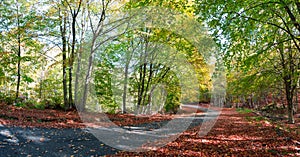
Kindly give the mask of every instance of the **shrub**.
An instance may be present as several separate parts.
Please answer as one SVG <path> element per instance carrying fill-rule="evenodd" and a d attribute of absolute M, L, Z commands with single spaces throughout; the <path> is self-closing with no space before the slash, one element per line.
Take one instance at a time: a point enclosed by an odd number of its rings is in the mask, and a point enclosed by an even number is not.
<path fill-rule="evenodd" d="M 175 114 L 175 112 L 176 114 L 180 105 L 179 99 L 177 95 L 172 93 L 170 94 L 168 94 L 165 107 L 165 111 L 167 112 L 171 112 Z"/>
<path fill-rule="evenodd" d="M 41 110 L 45 109 L 45 105 L 40 103 L 38 103 L 34 105 L 34 108 L 37 109 L 41 109 Z"/>

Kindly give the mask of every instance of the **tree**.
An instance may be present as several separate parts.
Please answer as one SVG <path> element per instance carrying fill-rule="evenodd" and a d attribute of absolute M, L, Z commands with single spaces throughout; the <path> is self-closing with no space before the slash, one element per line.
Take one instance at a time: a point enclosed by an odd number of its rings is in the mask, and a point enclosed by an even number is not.
<path fill-rule="evenodd" d="M 200 19 L 207 21 L 208 25 L 212 28 L 213 34 L 216 38 L 220 46 L 224 51 L 224 57 L 226 60 L 229 68 L 241 68 L 245 71 L 250 71 L 252 66 L 259 62 L 263 62 L 261 55 L 269 59 L 267 64 L 274 64 L 272 70 L 276 72 L 277 76 L 280 77 L 284 85 L 288 108 L 288 119 L 289 123 L 294 123 L 293 112 L 294 101 L 293 103 L 294 91 L 296 89 L 299 76 L 299 53 L 300 49 L 299 44 L 300 39 L 299 36 L 300 30 L 298 17 L 300 12 L 300 3 L 294 1 L 284 0 L 266 1 L 249 0 L 245 1 L 200 1 L 197 6 Z"/>
<path fill-rule="evenodd" d="M 71 31 L 72 37 L 71 48 L 71 52 L 69 58 L 69 100 L 69 104 L 68 108 L 71 109 L 75 107 L 73 99 L 73 92 L 72 87 L 73 81 L 72 83 L 73 74 L 72 76 L 75 52 L 76 36 L 76 21 L 81 8 L 82 2 L 82 0 L 78 0 L 80 1 L 77 3 L 69 3 L 67 0 L 66 3 L 67 3 L 69 8 L 69 12 L 71 13 Z M 75 5 L 75 8 L 72 7 Z"/>
<path fill-rule="evenodd" d="M 92 2 L 88 4 L 86 9 L 88 17 L 89 23 L 87 36 L 84 49 L 85 53 L 85 62 L 86 66 L 82 64 L 84 66 L 76 69 L 82 72 L 81 76 L 83 76 L 82 91 L 76 93 L 81 97 L 76 100 L 78 105 L 77 107 L 80 112 L 85 110 L 88 94 L 93 77 L 92 75 L 94 64 L 94 58 L 97 52 L 101 51 L 100 47 L 104 45 L 108 41 L 112 40 L 118 36 L 124 33 L 124 31 L 118 32 L 114 35 L 110 35 L 109 33 L 116 30 L 117 28 L 123 25 L 126 19 L 122 17 L 113 17 L 114 13 L 113 13 L 116 5 L 113 5 L 112 1 L 108 0 L 106 1 L 104 0 L 100 2 Z M 109 16 L 112 18 L 107 18 Z"/>
<path fill-rule="evenodd" d="M 65 8 L 63 0 L 60 5 L 59 3 L 59 10 L 60 28 L 60 32 L 62 47 L 62 70 L 63 76 L 62 80 L 63 86 L 63 96 L 65 108 L 67 106 L 69 106 L 68 92 L 67 87 L 67 74 L 66 70 L 67 66 L 67 36 L 67 16 L 68 16 L 66 11 Z"/>
<path fill-rule="evenodd" d="M 31 68 L 27 66 L 23 66 L 30 61 L 34 62 L 36 58 L 36 54 L 40 52 L 43 47 L 41 42 L 38 40 L 40 32 L 43 31 L 44 27 L 43 22 L 47 22 L 43 18 L 43 14 L 35 10 L 37 6 L 33 2 L 29 2 L 20 0 L 16 2 L 9 1 L 3 2 L 1 0 L 1 12 L 4 14 L 1 14 L 1 24 L 0 28 L 2 32 L 2 52 L 9 52 L 11 57 L 11 63 L 16 65 L 16 74 L 11 74 L 16 76 L 16 89 L 15 100 L 17 101 L 20 94 L 22 79 L 22 77 L 25 83 L 29 83 L 33 81 L 26 73 L 26 68 Z"/>
<path fill-rule="evenodd" d="M 122 105 L 123 103 L 122 110 L 125 111 L 126 105 L 127 89 L 129 89 L 130 97 L 134 97 L 136 100 L 136 113 L 144 113 L 146 110 L 146 106 L 150 107 L 152 102 L 152 92 L 156 90 L 155 84 L 164 83 L 176 85 L 176 81 L 169 78 L 175 77 L 168 74 L 172 71 L 167 67 L 173 65 L 160 65 L 155 62 L 159 51 L 159 47 L 155 50 L 156 45 L 155 42 L 160 42 L 171 45 L 171 47 L 176 49 L 187 56 L 188 56 L 188 61 L 193 64 L 195 69 L 197 69 L 197 75 L 199 79 L 199 87 L 206 92 L 210 89 L 209 72 L 207 65 L 205 67 L 203 56 L 200 56 L 194 46 L 182 37 L 170 31 L 143 27 L 132 32 L 136 39 L 136 40 L 128 39 L 135 43 L 134 48 L 123 48 L 124 44 L 130 47 L 130 42 L 126 44 L 123 39 L 118 43 L 115 41 L 112 42 L 113 47 L 117 49 L 110 49 L 118 54 L 112 56 L 118 58 L 119 51 L 123 51 L 119 56 L 126 56 L 124 68 L 123 92 Z M 173 99 L 168 99 L 168 103 L 180 104 L 179 103 L 178 89 L 174 90 L 169 90 L 173 96 L 169 95 Z M 128 9 L 140 6 L 155 4 L 141 1 L 137 2 L 132 1 L 127 4 Z M 169 2 L 164 2 L 164 6 L 168 6 L 172 7 L 181 5 L 185 5 L 185 3 Z M 135 73 L 133 74 L 128 74 L 128 65 L 131 64 L 130 71 Z M 131 60 L 140 62 L 134 64 L 127 62 Z M 121 76 L 108 76 L 114 78 Z M 113 66 L 113 70 L 118 67 Z M 136 53 L 137 54 L 132 56 L 132 53 Z M 132 50 L 136 50 L 136 52 L 132 52 Z M 116 65 L 122 64 L 121 62 Z M 170 56 L 168 59 L 172 59 Z M 109 64 L 113 64 L 111 61 Z M 186 100 L 187 103 L 190 100 Z M 175 104 L 170 106 L 176 106 Z"/>

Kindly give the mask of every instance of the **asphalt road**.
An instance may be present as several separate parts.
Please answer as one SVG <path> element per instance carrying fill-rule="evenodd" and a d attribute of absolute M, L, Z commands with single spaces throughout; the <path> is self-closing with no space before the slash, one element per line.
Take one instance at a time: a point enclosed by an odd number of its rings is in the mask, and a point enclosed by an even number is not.
<path fill-rule="evenodd" d="M 91 134 L 84 129 L 58 129 L 50 128 L 52 129 L 44 128 L 28 128 L 12 127 L 0 126 L 0 157 L 19 157 L 30 156 L 35 157 L 40 156 L 51 157 L 78 156 L 101 156 L 109 154 L 115 154 L 118 150 L 115 149 L 106 145 L 100 141 Z"/>

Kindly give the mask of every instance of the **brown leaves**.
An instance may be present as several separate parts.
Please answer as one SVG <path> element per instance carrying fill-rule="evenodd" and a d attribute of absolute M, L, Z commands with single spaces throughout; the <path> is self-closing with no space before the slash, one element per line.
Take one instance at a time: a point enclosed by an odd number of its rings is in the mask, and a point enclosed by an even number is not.
<path fill-rule="evenodd" d="M 81 128 L 85 127 L 76 111 L 71 111 L 67 112 L 63 111 L 47 109 L 43 110 L 33 109 L 26 109 L 10 105 L 0 104 L 0 124 L 11 125 L 25 127 L 36 127 L 59 128 Z M 159 114 L 148 116 L 146 115 L 136 116 L 132 114 L 106 114 L 107 117 L 117 125 L 121 126 L 122 125 L 130 125 L 146 123 L 157 121 L 169 120 L 174 117 L 171 115 L 163 115 Z M 94 113 L 88 113 L 92 119 L 99 117 L 103 117 L 104 114 L 98 113 L 100 114 Z M 93 126 L 92 124 L 89 126 Z"/>
<path fill-rule="evenodd" d="M 255 116 L 252 114 L 239 114 L 233 109 L 223 109 L 223 110 L 212 130 L 205 137 L 199 137 L 197 134 L 200 128 L 200 126 L 186 131 L 176 140 L 165 145 L 167 146 L 146 152 L 141 152 L 137 153 L 133 152 L 120 152 L 114 156 L 295 156 L 299 155 L 300 141 L 299 136 L 277 129 L 272 124 L 261 121 L 248 121 L 246 117 Z M 13 106 L 0 105 L 0 123 L 8 125 L 12 125 L 38 127 L 73 128 L 84 127 L 77 112 L 72 111 L 68 112 L 52 110 L 39 110 L 18 108 Z M 137 116 L 130 114 L 108 114 L 107 116 L 115 123 L 118 125 L 131 125 L 172 119 L 174 116 L 170 115 Z M 90 114 L 93 118 L 101 117 L 100 114 Z M 44 142 L 45 138 L 40 138 L 39 141 Z"/>
<path fill-rule="evenodd" d="M 283 138 L 289 136 L 285 131 L 280 137 L 276 132 L 274 126 L 251 123 L 246 120 L 244 116 L 254 116 L 250 114 L 239 114 L 235 112 L 235 109 L 224 109 L 213 129 L 204 137 L 199 137 L 197 133 L 200 126 L 186 131 L 176 140 L 161 148 L 147 152 L 142 153 L 122 152 L 115 156 L 295 156 L 299 155 L 297 151 L 295 142 L 286 138 Z"/>
<path fill-rule="evenodd" d="M 46 110 L 30 109 L 26 109 L 10 105 L 2 104 L 0 104 L 0 123 L 7 125 L 11 125 L 25 127 L 46 127 L 50 128 L 51 127 L 55 128 L 78 127 L 83 127 L 84 125 L 82 124 L 78 115 L 76 112 L 68 112 L 53 110 L 48 109 Z M 70 119 L 72 123 L 70 123 Z"/>

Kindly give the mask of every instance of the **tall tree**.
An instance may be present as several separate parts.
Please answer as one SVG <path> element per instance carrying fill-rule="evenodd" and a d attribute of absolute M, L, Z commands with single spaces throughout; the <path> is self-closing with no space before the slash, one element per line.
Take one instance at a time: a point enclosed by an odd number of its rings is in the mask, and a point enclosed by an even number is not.
<path fill-rule="evenodd" d="M 288 0 L 274 0 L 260 1 L 256 0 L 238 1 L 221 1 L 202 1 L 198 3 L 198 12 L 201 20 L 206 20 L 209 26 L 211 26 L 213 34 L 217 39 L 219 44 L 224 51 L 224 56 L 227 61 L 228 67 L 242 68 L 245 71 L 250 70 L 250 66 L 262 61 L 259 59 L 263 56 L 272 59 L 268 61 L 270 65 L 276 62 L 273 68 L 281 79 L 284 85 L 288 108 L 288 119 L 289 123 L 294 123 L 293 112 L 293 108 L 294 104 L 293 99 L 294 95 L 293 94 L 296 88 L 299 77 L 299 73 L 298 71 L 300 63 L 299 61 L 300 43 L 299 32 L 300 34 L 299 19 L 298 19 L 300 12 L 300 2 Z M 276 56 L 274 61 L 273 55 Z"/>
<path fill-rule="evenodd" d="M 19 5 L 20 5 L 17 1 L 17 7 L 16 11 L 17 15 L 16 20 L 17 18 L 17 43 L 18 47 L 17 54 L 18 59 L 17 62 L 17 79 L 16 96 L 16 100 L 18 99 L 19 95 L 20 84 L 21 78 L 21 36 L 20 19 L 20 9 Z"/>
<path fill-rule="evenodd" d="M 16 90 L 15 99 L 17 100 L 20 94 L 22 79 L 23 77 L 25 82 L 29 80 L 25 70 L 26 67 L 21 66 L 26 62 L 31 61 L 30 56 L 34 56 L 42 48 L 41 43 L 38 39 L 39 39 L 39 35 L 44 28 L 42 23 L 46 21 L 43 20 L 43 13 L 38 12 L 37 7 L 32 1 L 25 1 L 21 0 L 16 2 L 12 1 L 1 1 L 1 23 L 0 28 L 2 33 L 3 45 L 5 42 L 5 46 L 2 47 L 2 51 L 13 52 L 17 55 L 12 55 L 12 61 L 16 60 L 15 66 L 16 64 L 16 74 L 12 74 L 16 76 Z"/>
<path fill-rule="evenodd" d="M 79 0 L 79 2 L 78 3 L 72 2 L 74 3 L 69 3 L 67 0 L 66 3 L 68 4 L 69 10 L 71 14 L 71 33 L 72 37 L 71 48 L 71 52 L 69 58 L 69 102 L 68 100 L 69 105 L 68 108 L 70 109 L 75 108 L 75 106 L 73 98 L 73 90 L 72 86 L 73 82 L 72 83 L 73 74 L 72 76 L 75 52 L 76 36 L 77 35 L 76 28 L 76 24 L 78 15 L 81 9 L 82 1 L 83 0 Z M 75 4 L 75 8 L 74 6 Z"/>
<path fill-rule="evenodd" d="M 63 86 L 63 94 L 64 104 L 66 107 L 69 106 L 68 92 L 67 83 L 67 71 L 66 73 L 67 67 L 67 31 L 67 17 L 68 15 L 65 9 L 65 5 L 63 1 L 59 5 L 59 9 L 60 27 L 60 33 L 62 45 L 62 70 L 63 76 L 62 80 Z"/>

